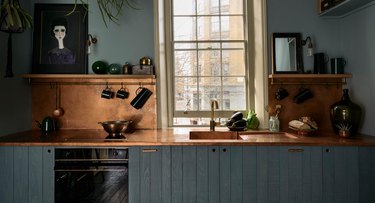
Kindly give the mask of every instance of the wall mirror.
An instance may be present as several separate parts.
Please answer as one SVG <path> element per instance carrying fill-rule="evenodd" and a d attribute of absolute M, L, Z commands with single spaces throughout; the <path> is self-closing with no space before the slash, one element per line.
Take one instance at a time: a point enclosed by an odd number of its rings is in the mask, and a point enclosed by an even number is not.
<path fill-rule="evenodd" d="M 301 33 L 272 33 L 271 39 L 272 57 L 272 70 L 273 74 L 284 73 L 302 73 L 303 71 L 302 55 L 301 50 Z"/>

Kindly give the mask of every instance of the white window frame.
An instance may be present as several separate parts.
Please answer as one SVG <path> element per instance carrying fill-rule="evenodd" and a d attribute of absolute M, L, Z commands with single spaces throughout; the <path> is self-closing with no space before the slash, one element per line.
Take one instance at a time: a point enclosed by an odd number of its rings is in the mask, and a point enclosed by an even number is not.
<path fill-rule="evenodd" d="M 267 128 L 268 115 L 265 109 L 268 102 L 268 62 L 267 47 L 266 0 L 258 0 L 252 1 L 246 0 L 248 16 L 247 20 L 248 24 L 247 34 L 253 37 L 248 37 L 248 46 L 247 44 L 248 53 L 253 54 L 248 56 L 248 62 L 247 67 L 255 67 L 249 70 L 248 91 L 254 95 L 249 97 L 250 109 L 255 109 L 257 115 L 261 122 L 260 128 Z M 165 40 L 171 39 L 170 13 L 167 12 L 171 10 L 169 0 L 153 0 L 154 5 L 155 53 L 155 63 L 157 67 L 156 71 L 157 77 L 157 94 L 158 112 L 157 116 L 158 124 L 158 128 L 167 128 L 173 126 L 173 104 L 173 82 L 170 67 L 172 67 L 171 55 L 165 50 L 171 50 L 171 44 Z"/>

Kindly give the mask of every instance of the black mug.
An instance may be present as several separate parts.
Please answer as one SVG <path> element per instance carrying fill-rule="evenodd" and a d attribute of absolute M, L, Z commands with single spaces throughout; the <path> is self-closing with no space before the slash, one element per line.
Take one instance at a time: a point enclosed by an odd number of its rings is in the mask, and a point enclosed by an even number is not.
<path fill-rule="evenodd" d="M 276 93 L 276 98 L 277 100 L 281 100 L 288 96 L 289 94 L 287 90 L 283 88 L 279 88 Z"/>
<path fill-rule="evenodd" d="M 315 53 L 314 56 L 314 74 L 325 74 L 326 72 L 326 64 L 328 61 L 328 56 L 324 53 Z"/>
<path fill-rule="evenodd" d="M 304 102 L 302 101 L 306 101 L 308 99 L 313 97 L 313 96 L 312 92 L 308 89 L 306 88 L 304 88 L 300 90 L 298 94 L 294 97 L 293 101 L 298 104 Z"/>
<path fill-rule="evenodd" d="M 118 90 L 116 94 L 116 97 L 121 99 L 125 99 L 128 98 L 129 94 L 130 93 L 126 90 L 128 89 L 122 88 Z"/>
<path fill-rule="evenodd" d="M 344 67 L 346 64 L 346 60 L 343 58 L 331 58 L 331 73 L 334 74 L 343 74 L 344 72 Z"/>
<path fill-rule="evenodd" d="M 107 88 L 103 90 L 101 94 L 101 98 L 109 99 L 113 98 L 114 94 L 113 90 L 112 92 L 111 89 L 107 87 Z"/>
<path fill-rule="evenodd" d="M 131 102 L 130 104 L 135 108 L 138 109 L 142 108 L 145 103 L 147 102 L 148 98 L 152 95 L 152 91 L 151 91 L 148 89 L 143 87 L 139 87 L 136 92 L 137 95 L 136 96 Z"/>

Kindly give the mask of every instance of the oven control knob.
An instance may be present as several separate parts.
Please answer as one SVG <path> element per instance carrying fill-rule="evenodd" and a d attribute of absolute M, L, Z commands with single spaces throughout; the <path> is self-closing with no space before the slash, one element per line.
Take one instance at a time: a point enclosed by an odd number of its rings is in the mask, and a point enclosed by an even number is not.
<path fill-rule="evenodd" d="M 117 150 L 115 150 L 114 152 L 113 150 L 113 155 L 116 156 L 120 155 L 119 154 Z"/>

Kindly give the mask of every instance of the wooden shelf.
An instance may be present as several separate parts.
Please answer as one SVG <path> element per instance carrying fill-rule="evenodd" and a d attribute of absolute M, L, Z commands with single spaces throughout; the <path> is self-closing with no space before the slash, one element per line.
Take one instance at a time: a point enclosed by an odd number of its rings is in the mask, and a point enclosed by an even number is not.
<path fill-rule="evenodd" d="M 375 3 L 375 1 L 373 0 L 345 0 L 342 2 L 324 11 L 321 11 L 321 7 L 320 6 L 321 0 L 318 0 L 318 8 L 319 16 L 324 17 L 334 17 L 338 18 L 343 17 L 372 5 Z"/>
<path fill-rule="evenodd" d="M 136 75 L 110 74 L 24 74 L 19 76 L 23 77 L 21 78 L 36 79 L 154 79 L 156 75 Z"/>
<path fill-rule="evenodd" d="M 271 85 L 275 85 L 279 84 L 284 85 L 298 85 L 302 84 L 317 85 L 339 85 L 346 84 L 346 78 L 352 78 L 352 74 L 270 74 L 269 77 Z"/>
<path fill-rule="evenodd" d="M 269 75 L 269 78 L 274 79 L 289 79 L 287 78 L 294 79 L 298 79 L 296 78 L 303 79 L 319 79 L 324 78 L 328 79 L 330 78 L 334 79 L 351 78 L 352 76 L 352 74 L 273 74 Z"/>
<path fill-rule="evenodd" d="M 121 74 L 117 75 L 106 74 L 100 75 L 102 74 L 24 74 L 19 76 L 26 79 L 29 79 L 29 83 L 34 85 L 37 84 L 48 84 L 71 85 L 97 85 L 114 84 L 135 85 L 146 84 L 151 85 L 155 85 L 155 75 L 125 75 Z"/>

